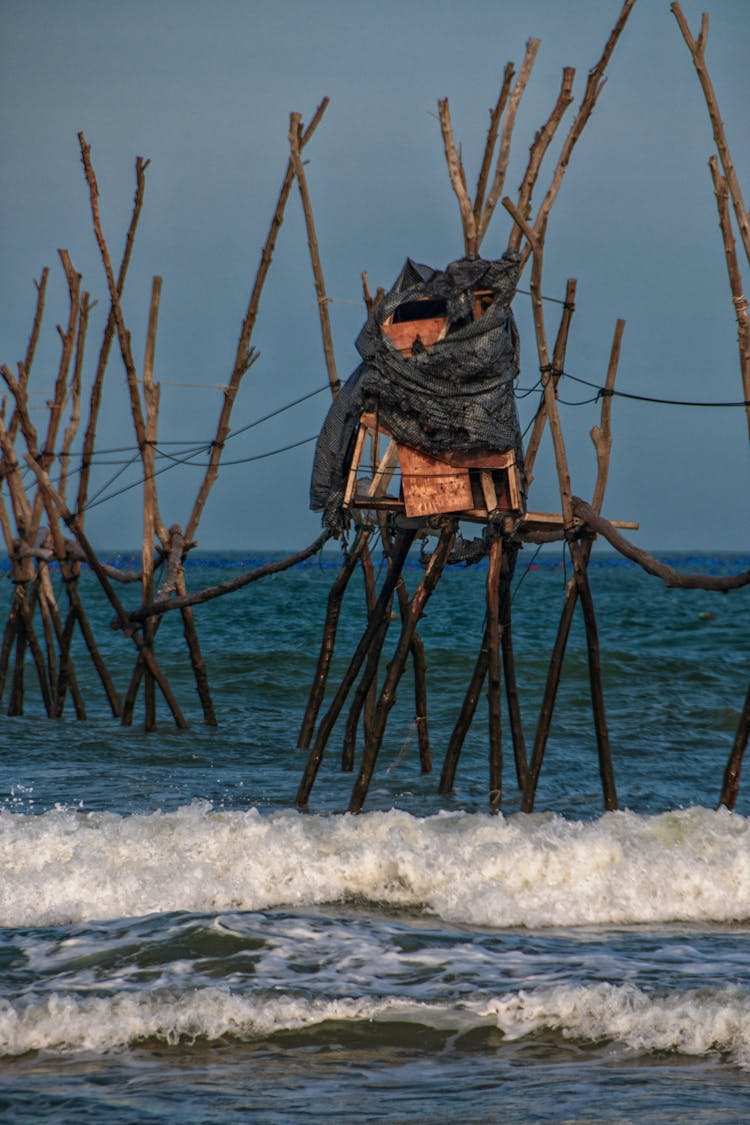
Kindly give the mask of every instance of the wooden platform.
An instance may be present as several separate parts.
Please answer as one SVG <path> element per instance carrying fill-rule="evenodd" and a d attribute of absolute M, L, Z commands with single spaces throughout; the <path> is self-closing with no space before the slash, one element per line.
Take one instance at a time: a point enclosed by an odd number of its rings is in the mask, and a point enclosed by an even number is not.
<path fill-rule="evenodd" d="M 519 472 L 513 450 L 473 453 L 448 452 L 437 458 L 415 448 L 398 444 L 373 413 L 365 413 L 361 418 L 344 494 L 344 507 L 361 520 L 365 512 L 388 512 L 401 517 L 399 523 L 405 526 L 430 527 L 440 515 L 451 514 L 466 522 L 486 523 L 492 513 L 512 518 L 517 534 L 523 536 L 563 534 L 564 524 L 562 513 L 524 512 Z M 637 522 L 612 520 L 616 528 L 637 530 Z"/>

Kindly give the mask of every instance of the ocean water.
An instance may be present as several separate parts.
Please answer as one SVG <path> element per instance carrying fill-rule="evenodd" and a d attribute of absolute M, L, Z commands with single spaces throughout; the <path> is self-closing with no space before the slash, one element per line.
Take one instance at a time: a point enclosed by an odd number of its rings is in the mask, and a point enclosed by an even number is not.
<path fill-rule="evenodd" d="M 156 652 L 191 722 L 190 731 L 178 732 L 161 704 L 156 732 L 118 726 L 80 646 L 75 664 L 90 716 L 85 723 L 43 718 L 29 665 L 25 715 L 0 720 L 0 1115 L 7 1122 L 261 1122 L 273 1125 L 312 1122 L 747 1122 L 750 1118 L 750 775 L 733 812 L 715 809 L 750 671 L 750 590 L 728 595 L 671 590 L 618 558 L 595 556 L 590 572 L 600 631 L 604 686 L 621 810 L 603 814 L 581 622 L 573 628 L 534 814 L 521 815 L 507 736 L 502 814 L 488 813 L 486 705 L 481 703 L 449 798 L 436 794 L 442 757 L 482 635 L 484 569 L 452 569 L 443 577 L 420 628 L 426 644 L 433 773 L 420 774 L 410 676 L 403 679 L 363 815 L 345 814 L 353 778 L 339 770 L 340 730 L 331 739 L 306 814 L 292 805 L 307 755 L 295 746 L 315 662 L 327 591 L 340 563 L 336 552 L 195 611 L 220 725 L 202 725 L 177 614 L 167 615 Z M 531 741 L 568 572 L 559 553 L 533 557 L 520 555 L 513 606 L 516 658 L 527 743 Z M 86 574 L 86 601 L 118 685 L 124 692 L 133 662 L 132 646 L 108 628 L 112 613 Z M 363 592 L 355 580 L 345 602 L 331 682 L 342 674 L 363 625 Z M 258 562 L 257 556 L 199 556 L 187 570 L 191 589 L 214 583 Z M 750 567 L 750 557 L 669 559 L 676 566 L 727 574 Z M 411 586 L 420 578 L 416 560 L 406 574 Z"/>

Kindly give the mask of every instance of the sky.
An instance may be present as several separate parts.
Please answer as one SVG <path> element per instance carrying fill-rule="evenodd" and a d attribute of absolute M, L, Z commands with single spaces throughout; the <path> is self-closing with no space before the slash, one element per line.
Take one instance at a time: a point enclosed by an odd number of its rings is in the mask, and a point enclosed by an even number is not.
<path fill-rule="evenodd" d="M 146 198 L 123 304 L 137 362 L 143 354 L 152 276 L 164 277 L 154 375 L 161 384 L 160 439 L 167 451 L 211 441 L 255 272 L 287 160 L 290 111 L 308 121 L 324 95 L 331 104 L 305 155 L 330 306 L 338 372 L 344 378 L 358 363 L 354 342 L 364 319 L 360 275 L 366 270 L 372 286 L 390 286 L 407 256 L 440 268 L 463 253 L 459 212 L 447 175 L 437 114 L 437 99 L 447 96 L 470 182 L 476 179 L 489 117 L 507 60 L 520 64 L 528 37 L 542 40 L 537 62 L 518 115 L 507 189 L 515 194 L 531 142 L 557 95 L 562 66 L 576 67 L 575 107 L 621 7 L 619 0 L 476 0 L 465 6 L 438 0 L 275 0 L 0 0 L 3 30 L 0 46 L 0 360 L 14 367 L 25 351 L 41 269 L 51 267 L 45 324 L 30 384 L 35 423 L 41 428 L 60 353 L 55 325 L 67 321 L 67 292 L 56 250 L 66 248 L 95 301 L 83 378 L 87 394 L 108 308 L 105 278 L 93 233 L 76 134 L 85 132 L 98 178 L 105 234 L 118 261 L 130 215 L 136 155 L 148 158 Z M 575 153 L 550 220 L 545 253 L 544 294 L 561 298 L 567 277 L 579 282 L 565 370 L 598 385 L 603 383 L 616 318 L 627 320 L 617 386 L 622 391 L 668 399 L 736 403 L 742 394 L 733 311 L 707 160 L 715 149 L 705 104 L 690 56 L 666 0 L 638 0 L 609 66 L 607 84 Z M 613 452 L 604 515 L 641 523 L 633 541 L 656 552 L 750 549 L 750 451 L 744 410 L 667 406 L 618 398 L 613 407 Z M 300 548 L 316 536 L 320 517 L 307 509 L 313 442 L 267 457 L 258 456 L 316 436 L 330 402 L 325 390 L 232 438 L 197 536 L 202 549 Z M 261 356 L 244 379 L 231 422 L 239 430 L 327 384 L 301 201 L 295 189 L 288 206 L 252 342 Z M 110 361 L 98 439 L 100 458 L 92 489 L 134 487 L 91 508 L 86 527 L 98 547 L 133 549 L 142 537 L 138 465 L 122 468 L 123 454 L 103 452 L 135 444 L 123 368 L 116 346 Z M 711 16 L 707 58 L 740 181 L 750 197 L 748 134 L 750 7 L 746 0 L 684 0 L 682 7 L 696 33 L 704 10 Z M 591 498 L 596 458 L 588 435 L 600 412 L 589 388 L 565 379 L 559 389 L 574 493 Z M 194 466 L 178 465 L 158 477 L 164 522 L 185 524 L 203 474 L 201 455 Z M 519 293 L 514 304 L 522 340 L 521 390 L 533 387 L 539 375 L 528 296 Z M 537 461 L 530 508 L 561 510 L 548 436 Z M 501 255 L 511 222 L 499 207 L 481 250 L 486 258 Z M 546 303 L 547 333 L 553 341 L 560 306 Z M 518 402 L 524 427 L 538 402 L 531 394 Z M 546 164 L 539 179 L 545 189 L 552 169 Z"/>

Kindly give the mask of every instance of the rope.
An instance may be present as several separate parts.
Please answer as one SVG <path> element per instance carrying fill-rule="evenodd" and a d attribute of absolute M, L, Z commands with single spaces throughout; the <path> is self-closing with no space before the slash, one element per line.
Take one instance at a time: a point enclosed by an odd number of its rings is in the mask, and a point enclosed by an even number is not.
<path fill-rule="evenodd" d="M 559 374 L 581 384 L 595 389 L 597 393 L 596 398 L 588 401 L 596 401 L 599 397 L 614 396 L 663 405 L 670 405 L 686 407 L 717 408 L 734 408 L 738 407 L 745 408 L 750 406 L 750 400 L 746 400 L 731 402 L 726 402 L 683 400 L 677 400 L 645 395 L 613 389 L 609 389 L 565 371 L 561 371 Z"/>

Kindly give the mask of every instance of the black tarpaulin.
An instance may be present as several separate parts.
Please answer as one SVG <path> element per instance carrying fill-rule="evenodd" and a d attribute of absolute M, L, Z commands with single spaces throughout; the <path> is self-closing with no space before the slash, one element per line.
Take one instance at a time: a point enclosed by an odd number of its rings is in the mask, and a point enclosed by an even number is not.
<path fill-rule="evenodd" d="M 355 344 L 363 360 L 345 384 L 332 404 L 318 440 L 312 474 L 310 500 L 312 509 L 323 509 L 326 525 L 337 526 L 359 418 L 364 411 L 373 411 L 397 441 L 435 455 L 449 451 L 467 452 L 515 450 L 518 464 L 522 466 L 522 447 L 513 383 L 519 371 L 519 338 L 510 303 L 514 295 L 519 273 L 518 254 L 510 251 L 497 261 L 468 257 L 452 263 L 441 272 L 408 259 L 394 285 L 364 325 Z M 399 307 L 427 298 L 437 303 L 446 317 L 446 335 L 428 347 L 405 357 L 383 331 L 384 320 L 397 319 Z M 475 292 L 490 291 L 493 301 L 478 319 L 471 319 Z"/>

